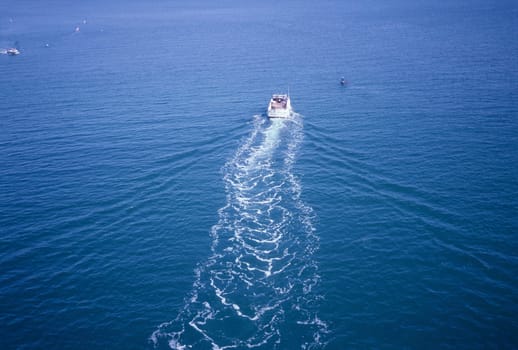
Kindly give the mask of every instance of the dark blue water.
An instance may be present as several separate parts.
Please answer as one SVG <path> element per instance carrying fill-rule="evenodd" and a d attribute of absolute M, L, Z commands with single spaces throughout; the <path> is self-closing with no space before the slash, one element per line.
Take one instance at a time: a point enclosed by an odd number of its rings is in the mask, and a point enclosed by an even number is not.
<path fill-rule="evenodd" d="M 516 2 L 464 1 L 388 1 L 174 2 L 45 2 L 4 0 L 0 7 L 0 49 L 19 44 L 20 56 L 0 55 L 0 349 L 282 349 L 413 348 L 510 349 L 518 347 L 518 85 L 518 6 Z M 264 110 L 272 93 L 289 91 L 296 112 L 291 120 L 267 121 Z M 338 83 L 343 75 L 349 83 L 345 88 Z"/>

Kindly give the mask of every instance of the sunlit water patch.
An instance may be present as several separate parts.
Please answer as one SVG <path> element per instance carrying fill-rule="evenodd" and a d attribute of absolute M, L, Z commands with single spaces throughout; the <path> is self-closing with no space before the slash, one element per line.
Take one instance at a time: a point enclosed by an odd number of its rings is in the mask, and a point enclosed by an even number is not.
<path fill-rule="evenodd" d="M 219 219 L 212 229 L 212 256 L 197 268 L 193 289 L 175 320 L 161 324 L 151 336 L 151 342 L 156 348 L 169 347 L 175 349 L 317 349 L 324 345 L 324 336 L 327 332 L 326 324 L 318 318 L 317 312 L 320 296 L 317 290 L 319 276 L 313 255 L 318 246 L 318 240 L 312 222 L 313 211 L 300 200 L 301 186 L 292 169 L 303 134 L 302 118 L 295 114 L 292 119 L 280 119 L 269 121 L 257 115 L 254 120 L 254 129 L 223 169 L 227 198 L 226 205 L 219 210 Z"/>

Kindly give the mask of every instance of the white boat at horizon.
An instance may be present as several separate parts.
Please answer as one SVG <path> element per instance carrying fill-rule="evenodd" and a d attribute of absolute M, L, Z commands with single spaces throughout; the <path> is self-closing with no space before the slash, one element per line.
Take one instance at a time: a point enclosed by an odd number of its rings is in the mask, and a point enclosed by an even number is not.
<path fill-rule="evenodd" d="M 267 114 L 268 118 L 289 118 L 292 110 L 290 98 L 288 94 L 274 94 L 271 99 L 268 105 Z"/>

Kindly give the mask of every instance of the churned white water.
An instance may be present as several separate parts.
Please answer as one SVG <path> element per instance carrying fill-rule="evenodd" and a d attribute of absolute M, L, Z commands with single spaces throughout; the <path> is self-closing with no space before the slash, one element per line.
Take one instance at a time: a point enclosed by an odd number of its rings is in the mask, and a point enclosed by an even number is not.
<path fill-rule="evenodd" d="M 303 135 L 302 116 L 295 114 L 292 119 L 277 119 L 269 121 L 260 116 L 254 116 L 254 129 L 223 168 L 227 203 L 219 211 L 219 221 L 212 227 L 212 254 L 208 260 L 199 266 L 191 295 L 174 320 L 163 324 L 152 334 L 151 339 L 157 347 L 166 341 L 172 349 L 199 348 L 226 349 L 258 348 L 262 349 L 283 348 L 283 344 L 295 344 L 302 349 L 318 348 L 323 344 L 322 335 L 326 333 L 326 324 L 318 318 L 316 305 L 320 297 L 314 289 L 318 282 L 317 264 L 312 257 L 319 243 L 312 222 L 312 210 L 300 200 L 301 186 L 292 170 Z"/>

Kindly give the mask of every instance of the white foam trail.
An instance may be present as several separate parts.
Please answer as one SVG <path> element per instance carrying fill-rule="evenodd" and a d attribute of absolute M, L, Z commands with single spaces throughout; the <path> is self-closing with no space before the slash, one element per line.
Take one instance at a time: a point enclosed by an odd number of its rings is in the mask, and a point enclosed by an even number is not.
<path fill-rule="evenodd" d="M 302 118 L 295 114 L 292 120 L 275 119 L 270 122 L 259 116 L 254 118 L 254 129 L 224 168 L 224 180 L 228 203 L 218 211 L 219 221 L 211 230 L 212 244 L 212 254 L 205 264 L 198 266 L 192 291 L 183 308 L 174 320 L 161 325 L 149 338 L 156 348 L 164 344 L 173 349 L 243 349 L 247 348 L 268 349 L 314 349 L 323 347 L 327 326 L 317 316 L 319 295 L 316 289 L 318 282 L 317 266 L 312 256 L 319 244 L 312 222 L 312 210 L 300 200 L 301 186 L 292 169 L 303 134 Z"/>

